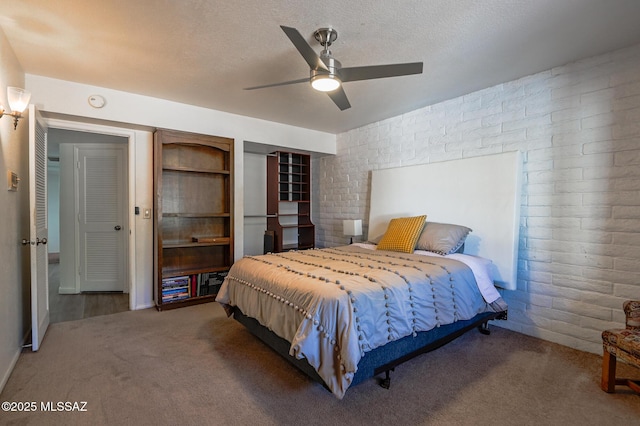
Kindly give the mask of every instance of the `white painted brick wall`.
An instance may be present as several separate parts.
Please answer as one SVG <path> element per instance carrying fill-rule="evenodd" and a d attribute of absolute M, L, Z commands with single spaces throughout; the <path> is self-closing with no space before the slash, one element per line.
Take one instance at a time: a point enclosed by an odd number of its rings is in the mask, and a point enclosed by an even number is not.
<path fill-rule="evenodd" d="M 524 152 L 524 180 L 519 248 L 518 289 L 501 292 L 510 307 L 508 320 L 497 325 L 596 354 L 601 352 L 601 330 L 623 326 L 622 302 L 629 298 L 640 299 L 640 45 L 563 66 L 433 105 L 338 135 L 337 155 L 314 160 L 314 210 L 318 247 L 341 245 L 349 242 L 342 234 L 342 219 L 362 219 L 366 238 L 371 170 L 425 163 L 517 150 Z"/>

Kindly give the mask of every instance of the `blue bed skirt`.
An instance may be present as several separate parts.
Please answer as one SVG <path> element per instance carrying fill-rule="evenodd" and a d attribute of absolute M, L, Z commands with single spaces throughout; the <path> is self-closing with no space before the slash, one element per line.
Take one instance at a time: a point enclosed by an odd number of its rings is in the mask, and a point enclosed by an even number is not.
<path fill-rule="evenodd" d="M 365 353 L 358 365 L 358 369 L 351 384 L 352 386 L 377 375 L 389 371 L 404 362 L 418 355 L 438 348 L 446 344 L 470 330 L 485 324 L 490 320 L 504 318 L 506 317 L 506 312 L 489 312 L 480 314 L 469 320 L 458 321 L 452 324 L 444 325 L 425 332 L 420 332 L 416 337 L 408 336 Z M 247 317 L 236 306 L 233 313 L 234 319 L 241 323 L 253 334 L 310 377 L 326 386 L 321 378 L 305 359 L 297 359 L 289 355 L 290 343 L 266 328 L 253 318 Z"/>

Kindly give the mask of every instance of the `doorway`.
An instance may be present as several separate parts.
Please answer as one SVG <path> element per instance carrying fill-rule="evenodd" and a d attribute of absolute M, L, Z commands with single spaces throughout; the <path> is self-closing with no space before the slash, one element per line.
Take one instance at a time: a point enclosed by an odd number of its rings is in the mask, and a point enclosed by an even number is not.
<path fill-rule="evenodd" d="M 127 153 L 129 141 L 127 137 L 74 130 L 49 128 L 48 169 L 49 191 L 48 204 L 50 236 L 49 298 L 52 322 L 67 321 L 129 310 L 128 259 L 128 234 Z"/>

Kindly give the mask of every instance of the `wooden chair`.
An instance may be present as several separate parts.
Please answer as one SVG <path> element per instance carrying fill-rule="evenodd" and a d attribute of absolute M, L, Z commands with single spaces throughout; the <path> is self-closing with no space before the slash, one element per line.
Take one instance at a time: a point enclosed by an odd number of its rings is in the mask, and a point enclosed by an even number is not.
<path fill-rule="evenodd" d="M 623 385 L 627 386 L 636 392 L 640 393 L 640 380 L 616 378 L 616 363 L 617 359 L 622 360 L 629 364 L 640 368 L 640 301 L 625 301 L 623 307 L 626 317 L 626 329 L 605 330 L 602 334 L 603 344 L 603 358 L 601 388 L 606 392 L 611 393 L 615 392 L 615 385 Z"/>

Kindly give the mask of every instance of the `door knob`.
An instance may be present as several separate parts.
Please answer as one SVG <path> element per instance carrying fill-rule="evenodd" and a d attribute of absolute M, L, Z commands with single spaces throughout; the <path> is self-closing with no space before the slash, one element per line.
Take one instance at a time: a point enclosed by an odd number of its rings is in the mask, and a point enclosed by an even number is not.
<path fill-rule="evenodd" d="M 34 242 L 26 239 L 22 239 L 21 244 L 23 245 L 27 245 L 31 244 L 32 245 L 36 245 L 36 246 L 41 244 L 46 245 L 48 241 L 47 238 L 39 239 L 41 238 L 36 238 L 36 241 Z"/>
<path fill-rule="evenodd" d="M 117 231 L 121 230 L 121 226 L 119 225 L 117 225 L 113 228 Z"/>

